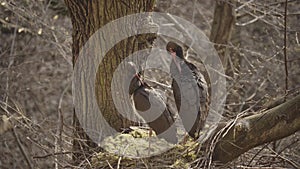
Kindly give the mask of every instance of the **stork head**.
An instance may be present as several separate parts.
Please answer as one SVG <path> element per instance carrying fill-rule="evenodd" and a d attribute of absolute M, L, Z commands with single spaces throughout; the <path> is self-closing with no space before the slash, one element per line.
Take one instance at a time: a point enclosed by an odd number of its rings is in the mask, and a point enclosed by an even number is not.
<path fill-rule="evenodd" d="M 169 41 L 166 47 L 166 49 L 173 57 L 174 55 L 180 58 L 184 59 L 182 47 L 174 42 L 170 41 L 170 43 Z"/>
<path fill-rule="evenodd" d="M 184 60 L 183 51 L 181 46 L 180 46 L 174 42 L 170 41 L 170 43 L 169 41 L 166 47 L 166 50 L 171 54 L 173 62 L 174 62 L 179 72 L 181 72 L 181 68 L 178 58 L 179 58 Z"/>

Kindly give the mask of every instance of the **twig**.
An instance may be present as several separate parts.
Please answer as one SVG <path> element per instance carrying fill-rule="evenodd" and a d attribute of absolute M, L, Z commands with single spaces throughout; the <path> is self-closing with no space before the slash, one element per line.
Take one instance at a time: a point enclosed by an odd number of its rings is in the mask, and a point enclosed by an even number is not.
<path fill-rule="evenodd" d="M 172 15 L 168 14 L 166 15 L 166 19 L 167 19 L 172 23 L 174 23 L 174 27 L 176 28 L 183 33 L 183 36 L 188 38 L 190 39 L 187 39 L 191 41 L 190 46 L 193 46 L 194 42 L 194 38 L 193 37 L 190 33 L 190 32 L 187 31 L 185 27 L 176 20 Z"/>
<path fill-rule="evenodd" d="M 5 102 L 6 104 L 5 109 L 7 109 L 8 102 L 9 92 L 9 87 L 10 73 L 10 69 L 14 62 L 14 55 L 13 57 L 14 51 L 15 42 L 16 38 L 17 29 L 15 26 L 14 31 L 13 37 L 10 50 L 10 55 L 9 53 L 10 57 L 9 63 L 8 65 L 6 75 L 6 87 Z M 17 25 L 18 23 L 18 18 L 16 23 Z"/>
<path fill-rule="evenodd" d="M 58 135 L 58 139 L 56 136 L 55 139 L 55 153 L 59 152 L 57 151 L 62 151 L 62 136 L 64 120 L 63 117 L 62 110 L 61 110 L 63 98 L 65 94 L 69 88 L 69 85 L 67 85 L 63 91 L 60 97 L 58 107 L 58 121 L 56 135 Z M 55 161 L 55 168 L 58 168 L 58 160 L 56 156 Z"/>
<path fill-rule="evenodd" d="M 286 97 L 288 92 L 288 72 L 287 57 L 287 12 L 288 0 L 286 0 L 285 6 L 284 17 L 284 54 L 285 70 L 285 99 L 286 101 Z"/>
<path fill-rule="evenodd" d="M 20 140 L 16 132 L 15 128 L 13 128 L 13 134 L 17 142 L 19 148 L 21 152 L 24 157 L 26 162 L 27 162 L 29 168 L 33 169 L 32 163 L 31 162 L 27 154 L 24 149 Z"/>
<path fill-rule="evenodd" d="M 192 22 L 194 25 L 195 17 L 196 11 L 195 13 L 196 9 L 195 11 L 196 7 L 196 4 L 197 0 L 195 0 L 193 1 L 193 5 L 192 18 Z"/>
<path fill-rule="evenodd" d="M 286 0 L 284 1 L 273 2 L 267 5 L 276 5 L 280 4 L 285 3 L 288 1 L 289 2 L 293 2 L 297 0 Z"/>
<path fill-rule="evenodd" d="M 107 159 L 106 161 L 107 163 L 111 169 L 114 169 L 111 165 Z"/>
<path fill-rule="evenodd" d="M 118 160 L 117 167 L 117 169 L 121 168 L 120 167 L 120 164 L 122 159 L 121 155 Z"/>
<path fill-rule="evenodd" d="M 145 78 L 145 80 L 146 80 L 157 85 L 167 89 L 171 89 L 171 86 L 169 85 L 164 84 L 156 81 L 149 78 Z"/>
<path fill-rule="evenodd" d="M 64 151 L 66 152 L 62 152 L 52 153 L 40 156 L 33 156 L 33 158 L 39 159 L 43 158 L 47 158 L 47 157 L 59 155 L 66 154 L 80 153 L 81 152 L 68 151 Z"/>
<path fill-rule="evenodd" d="M 269 143 L 265 145 L 257 152 L 255 154 L 248 163 L 247 167 L 248 166 L 250 166 L 250 165 L 255 158 L 256 156 L 257 158 L 257 156 L 260 152 L 266 148 L 268 148 L 266 147 L 270 144 Z"/>
<path fill-rule="evenodd" d="M 272 12 L 276 11 L 277 8 L 273 8 L 269 11 L 265 12 L 267 11 L 258 10 L 260 9 L 254 8 L 256 9 L 252 9 L 261 13 L 261 15 L 259 16 L 255 15 L 254 13 L 245 9 L 243 9 L 244 12 L 249 15 L 253 17 L 255 21 L 250 21 L 250 23 L 236 23 L 237 26 L 246 26 L 248 24 L 252 23 L 256 21 L 256 18 L 260 20 L 268 25 L 272 26 L 278 29 L 278 30 L 282 30 L 282 29 L 281 25 L 278 26 L 265 19 L 262 18 L 265 18 L 267 16 L 271 16 Z"/>
<path fill-rule="evenodd" d="M 297 45 L 300 45 L 298 37 L 298 32 L 295 33 L 295 38 Z M 300 13 L 299 14 L 300 16 Z"/>
<path fill-rule="evenodd" d="M 292 143 L 288 145 L 283 148 L 281 148 L 283 149 L 279 151 L 278 154 L 280 154 L 285 150 L 288 148 L 290 148 L 290 147 L 300 141 L 299 140 L 299 139 L 296 140 L 292 142 Z"/>
<path fill-rule="evenodd" d="M 287 162 L 295 168 L 299 168 L 299 165 L 294 161 L 286 158 L 280 155 L 275 151 L 272 149 L 270 148 L 268 149 L 274 153 L 274 155 L 270 155 L 270 157 L 277 158 L 279 158 Z"/>
<path fill-rule="evenodd" d="M 251 0 L 249 1 L 248 1 L 244 3 L 240 6 L 235 9 L 236 13 L 237 12 L 246 6 L 247 6 L 255 0 Z"/>

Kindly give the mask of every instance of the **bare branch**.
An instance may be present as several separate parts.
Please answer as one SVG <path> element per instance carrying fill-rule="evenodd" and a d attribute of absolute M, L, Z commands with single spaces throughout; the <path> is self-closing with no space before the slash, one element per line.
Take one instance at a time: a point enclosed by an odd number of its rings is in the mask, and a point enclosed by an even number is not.
<path fill-rule="evenodd" d="M 243 153 L 250 149 L 262 144 L 283 138 L 293 134 L 300 130 L 300 109 L 299 105 L 300 101 L 300 95 L 299 95 L 289 101 L 282 104 L 274 108 L 259 114 L 246 117 L 238 120 L 236 124 L 232 127 L 224 137 L 220 139 L 215 148 L 214 153 L 213 160 L 218 161 L 225 163 L 231 161 Z"/>

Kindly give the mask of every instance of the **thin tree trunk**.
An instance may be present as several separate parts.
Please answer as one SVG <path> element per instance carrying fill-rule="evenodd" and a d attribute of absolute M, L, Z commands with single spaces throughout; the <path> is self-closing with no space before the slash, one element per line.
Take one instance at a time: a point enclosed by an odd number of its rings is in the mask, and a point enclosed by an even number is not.
<path fill-rule="evenodd" d="M 210 41 L 216 43 L 215 47 L 219 55 L 223 65 L 226 71 L 228 56 L 228 50 L 226 47 L 231 37 L 231 35 L 235 22 L 235 13 L 233 4 L 234 4 L 232 0 L 216 0 L 214 15 L 214 16 L 211 33 L 210 37 Z"/>

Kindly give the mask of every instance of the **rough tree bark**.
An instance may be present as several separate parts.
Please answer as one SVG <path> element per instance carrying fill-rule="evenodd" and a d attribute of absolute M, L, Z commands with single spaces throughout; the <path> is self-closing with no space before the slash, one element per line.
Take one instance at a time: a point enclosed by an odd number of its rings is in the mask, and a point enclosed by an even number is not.
<path fill-rule="evenodd" d="M 129 1 L 117 0 L 96 0 L 98 1 L 90 0 L 64 0 L 69 10 L 73 28 L 73 32 L 72 36 L 73 40 L 72 50 L 73 56 L 73 65 L 76 61 L 80 50 L 92 34 L 94 33 L 100 28 L 109 22 L 124 16 L 136 13 L 152 11 L 156 0 L 133 0 Z M 123 128 L 130 126 L 132 122 L 123 118 L 117 111 L 114 105 L 110 90 L 111 86 L 112 74 L 121 61 L 129 55 L 138 50 L 146 48 L 147 44 L 146 40 L 153 38 L 153 35 L 142 35 L 128 38 L 115 45 L 115 47 L 108 52 L 99 66 L 96 81 L 96 94 L 99 107 L 102 112 L 108 123 L 117 130 L 119 131 Z M 75 138 L 73 144 L 74 151 L 79 153 L 74 155 L 75 158 L 80 157 L 93 147 L 98 146 L 91 141 L 80 126 L 78 119 L 74 111 L 73 123 Z"/>
<path fill-rule="evenodd" d="M 214 155 L 213 160 L 223 162 L 221 163 L 226 163 L 233 160 L 243 153 L 259 145 L 269 142 L 281 139 L 290 135 L 291 135 L 300 130 L 300 95 L 299 95 L 289 101 L 269 110 L 262 113 L 246 117 L 238 120 L 237 122 L 219 142 L 218 142 L 214 151 Z"/>

